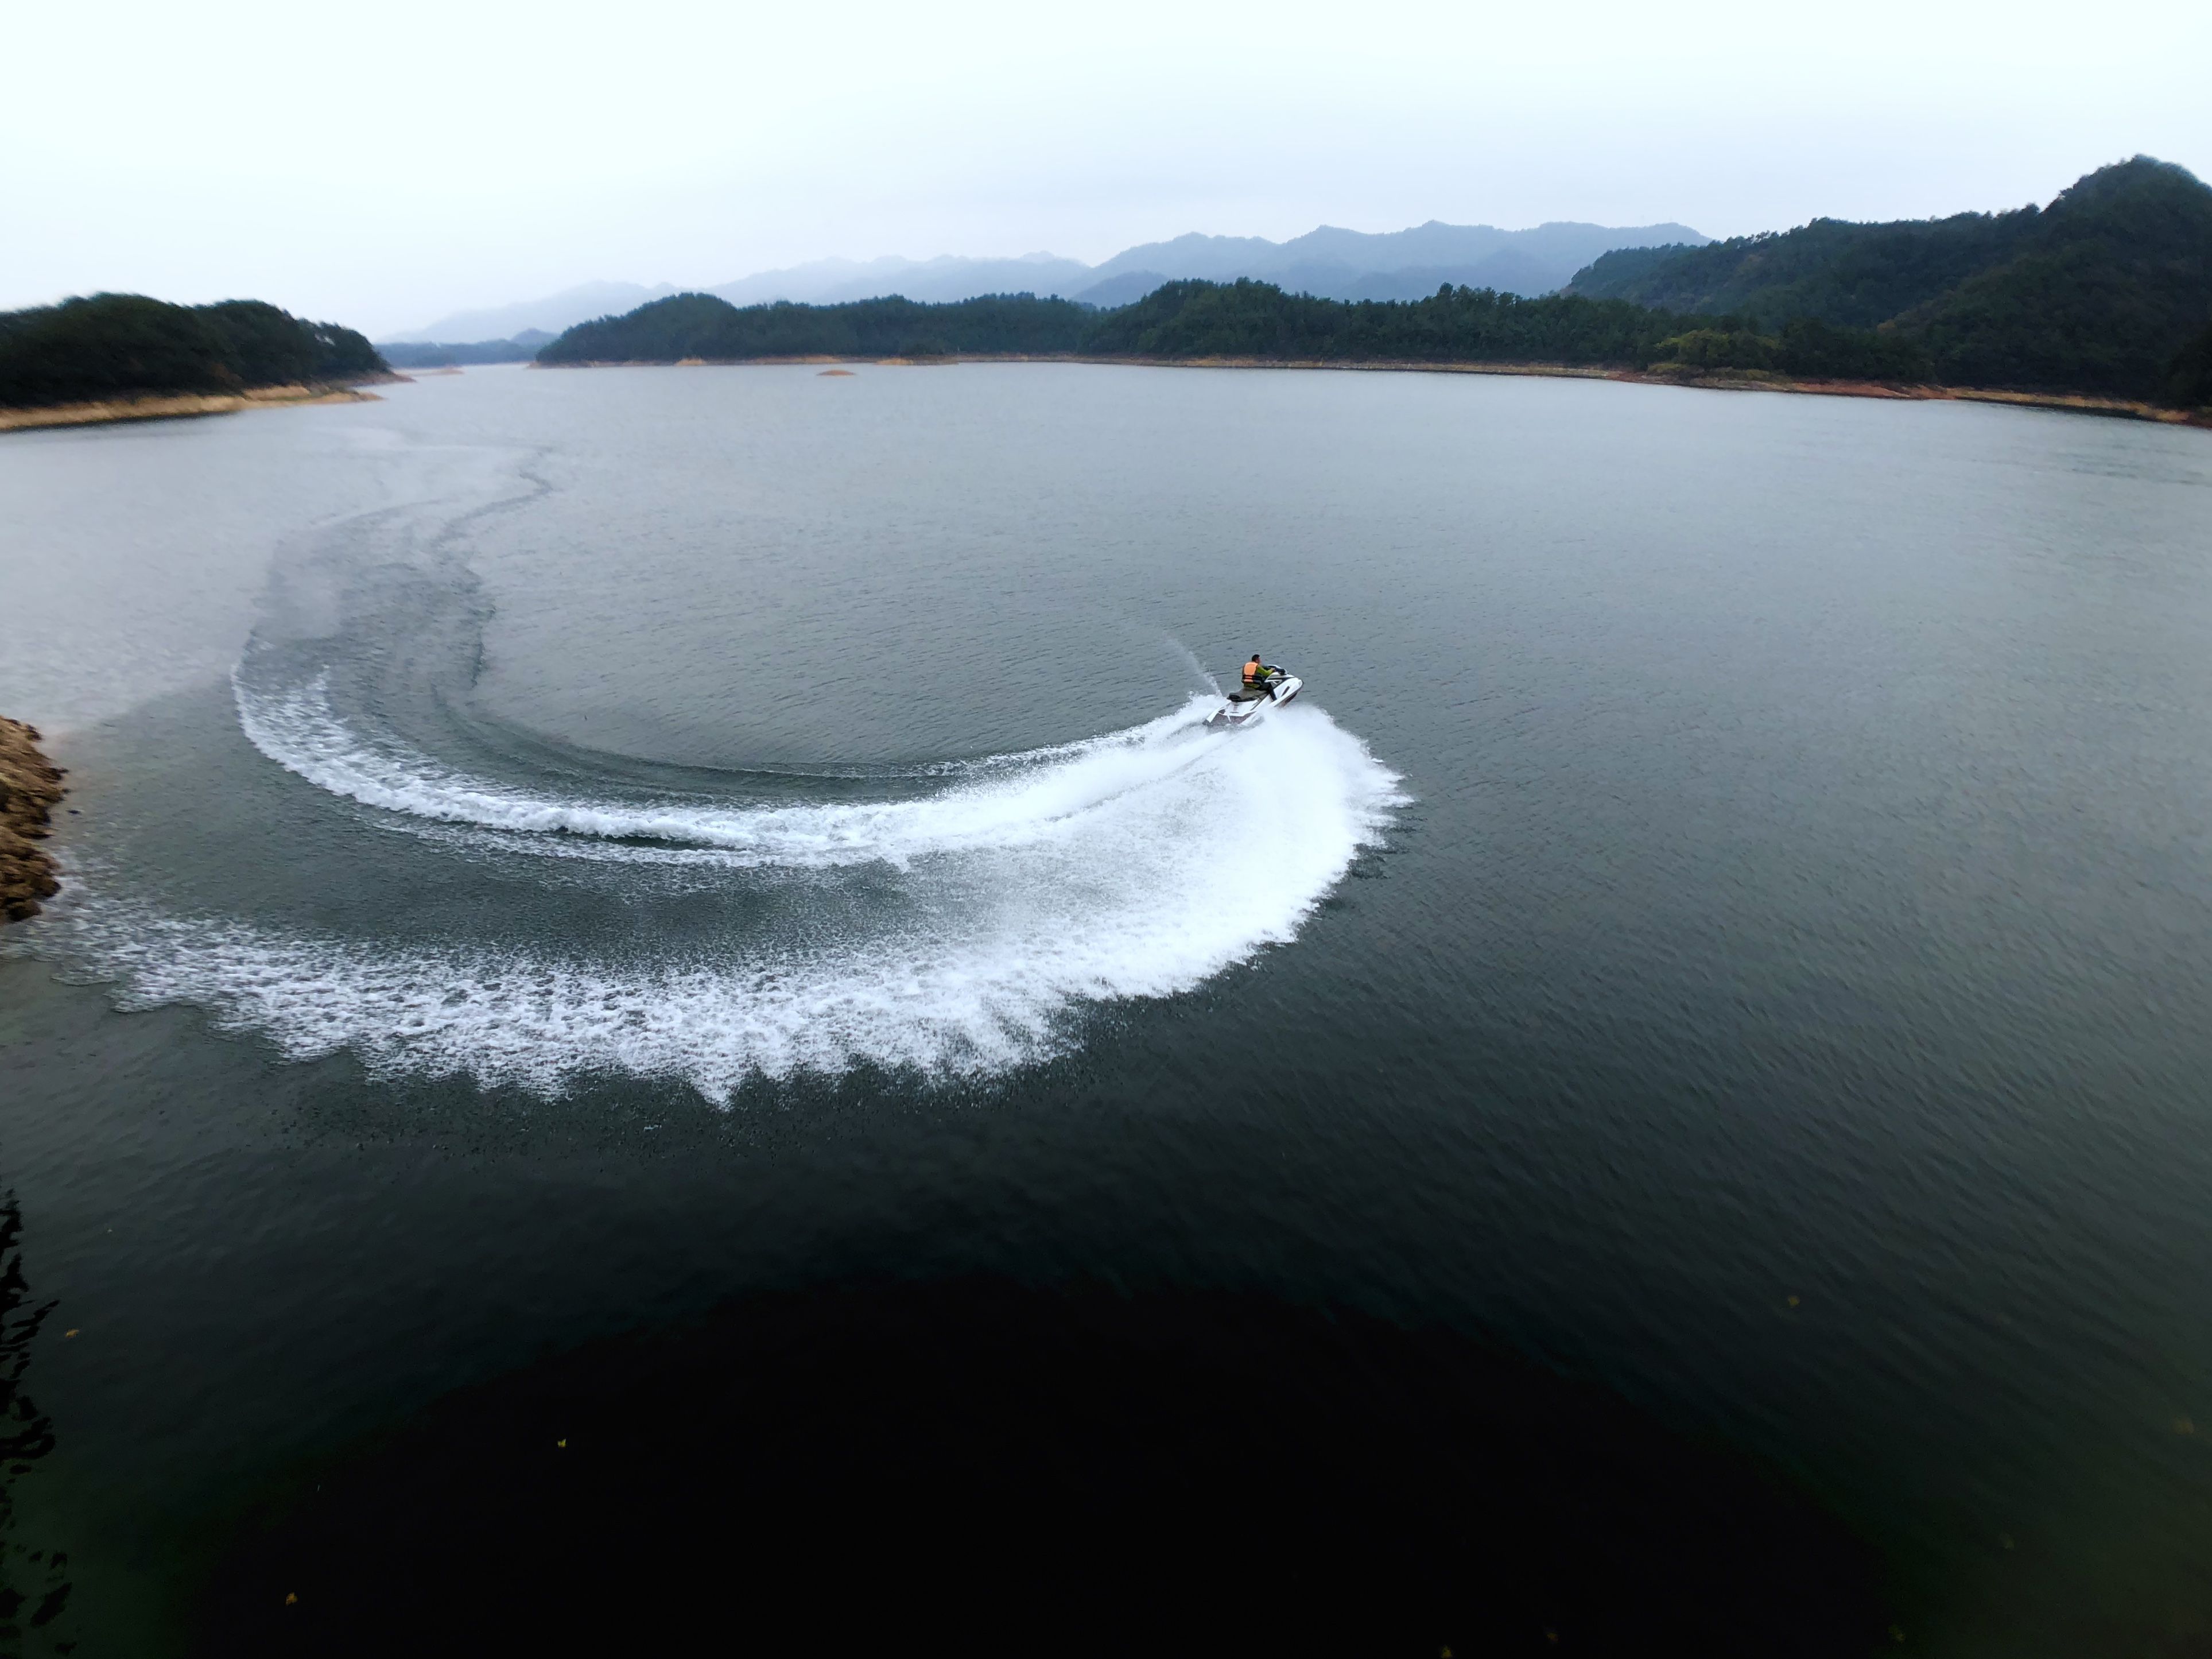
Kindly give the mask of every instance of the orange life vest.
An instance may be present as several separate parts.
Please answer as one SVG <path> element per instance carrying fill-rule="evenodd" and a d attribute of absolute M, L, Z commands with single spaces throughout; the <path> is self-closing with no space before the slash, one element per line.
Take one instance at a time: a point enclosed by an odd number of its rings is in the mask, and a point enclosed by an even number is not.
<path fill-rule="evenodd" d="M 1258 684 L 1262 678 L 1264 671 L 1260 659 L 1256 657 L 1244 665 L 1243 671 L 1243 683 L 1248 686 Z"/>

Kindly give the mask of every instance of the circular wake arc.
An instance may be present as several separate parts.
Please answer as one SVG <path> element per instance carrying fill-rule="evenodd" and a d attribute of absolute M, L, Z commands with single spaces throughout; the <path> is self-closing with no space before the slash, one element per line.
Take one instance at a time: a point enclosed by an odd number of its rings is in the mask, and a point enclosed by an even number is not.
<path fill-rule="evenodd" d="M 725 854 L 727 862 L 811 867 L 879 861 L 902 867 L 920 856 L 1008 847 L 1065 832 L 1082 815 L 1207 763 L 1218 739 L 1200 729 L 1209 699 L 1194 697 L 1183 708 L 1135 728 L 1071 744 L 929 768 L 945 787 L 925 799 L 771 805 L 690 799 L 589 797 L 520 787 L 469 775 L 387 738 L 368 738 L 353 730 L 333 709 L 327 670 L 303 684 L 261 685 L 242 667 L 233 681 L 242 730 L 264 756 L 323 790 L 388 812 L 498 831 L 562 835 L 610 843 L 640 840 Z M 627 849 L 611 845 L 595 851 L 617 860 Z"/>
<path fill-rule="evenodd" d="M 236 720 L 279 791 L 306 785 L 352 810 L 310 813 L 331 855 L 379 873 L 355 887 L 397 897 L 336 905 L 304 881 L 297 902 L 240 919 L 92 890 L 55 924 L 132 1005 L 186 1001 L 300 1059 L 349 1050 L 385 1075 L 451 1075 L 554 1092 L 594 1072 L 682 1079 L 711 1099 L 726 1099 L 748 1079 L 871 1066 L 981 1076 L 1032 1061 L 1076 1041 L 1085 1006 L 1180 993 L 1297 933 L 1401 803 L 1398 778 L 1319 708 L 1302 702 L 1234 736 L 1204 732 L 1204 696 L 1127 729 L 1053 747 L 933 764 L 866 780 L 676 773 L 544 752 L 477 712 L 474 696 L 494 605 L 459 550 L 459 527 L 495 507 L 400 508 L 336 528 L 273 582 L 268 615 L 232 677 Z M 512 484 L 487 474 L 484 498 Z"/>

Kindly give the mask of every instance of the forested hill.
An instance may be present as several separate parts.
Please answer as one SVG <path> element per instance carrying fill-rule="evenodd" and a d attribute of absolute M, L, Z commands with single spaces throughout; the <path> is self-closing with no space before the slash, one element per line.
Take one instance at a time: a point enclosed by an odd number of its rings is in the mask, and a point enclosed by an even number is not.
<path fill-rule="evenodd" d="M 1820 218 L 1791 231 L 1730 239 L 1698 247 L 1676 246 L 1611 251 L 1577 274 L 1565 292 L 1583 297 L 1621 300 L 1665 309 L 1739 315 L 1772 326 L 1795 316 L 1810 316 L 1840 325 L 1872 328 L 1949 290 L 1971 276 L 2012 257 L 2040 214 L 2030 207 L 2000 215 L 1962 214 L 1947 219 L 1863 224 Z"/>
<path fill-rule="evenodd" d="M 1530 300 L 1485 289 L 1444 287 L 1430 298 L 1410 302 L 1340 301 L 1285 293 L 1273 285 L 1246 279 L 1226 284 L 1188 281 L 1168 284 L 1133 304 L 1100 315 L 1085 340 L 1092 355 L 1175 359 L 1224 357 L 1285 361 L 1549 362 L 1573 366 L 1640 366 L 1664 355 L 1662 342 L 1697 322 L 1630 304 L 1549 296 Z"/>
<path fill-rule="evenodd" d="M 1145 359 L 1240 358 L 1276 362 L 1524 363 L 1637 368 L 1668 362 L 1710 362 L 1713 341 L 1736 338 L 1714 319 L 1658 312 L 1623 301 L 1552 296 L 1533 299 L 1446 284 L 1424 301 L 1347 302 L 1289 294 L 1269 283 L 1243 278 L 1230 284 L 1193 280 L 1169 283 L 1129 306 L 1103 312 L 1066 301 L 1018 295 L 927 306 L 897 298 L 817 307 L 784 303 L 738 309 L 711 295 L 681 295 L 570 330 L 538 354 L 543 364 L 736 361 L 824 356 L 1065 355 Z M 1919 379 L 1925 366 L 1910 348 L 1868 332 L 1812 325 L 1757 344 L 1760 368 L 1834 378 Z"/>
<path fill-rule="evenodd" d="M 2045 209 L 1869 227 L 1822 220 L 1793 232 L 1690 249 L 1613 252 L 1585 270 L 1568 293 L 1531 299 L 1446 283 L 1424 300 L 1343 301 L 1290 293 L 1262 281 L 1175 281 L 1114 310 L 1020 294 L 928 305 L 896 297 L 818 307 L 785 303 L 738 308 L 710 295 L 681 294 L 568 330 L 538 353 L 541 363 L 994 355 L 1305 362 L 1527 364 L 1890 382 L 2112 397 L 2198 407 L 2212 401 L 2212 191 L 2179 167 L 2141 158 L 2088 175 Z"/>
<path fill-rule="evenodd" d="M 140 394 L 228 392 L 296 384 L 336 383 L 380 374 L 387 367 L 363 335 L 336 325 L 303 321 L 266 302 L 240 300 L 185 307 L 138 295 L 106 294 L 0 315 L 0 405 L 35 406 L 103 400 Z"/>
<path fill-rule="evenodd" d="M 1072 301 L 1024 295 L 988 296 L 950 303 L 924 304 L 896 296 L 820 307 L 781 302 L 738 308 L 715 296 L 690 292 L 656 301 L 619 318 L 605 318 L 569 329 L 538 352 L 538 361 L 548 364 L 823 356 L 933 357 L 963 353 L 1057 355 L 1078 350 L 1094 312 Z"/>
<path fill-rule="evenodd" d="M 2190 341 L 2212 324 L 2212 190 L 2182 167 L 2142 156 L 2088 174 L 2045 208 L 1871 225 L 1820 219 L 1794 230 L 1686 248 L 1626 250 L 1606 254 L 1577 276 L 1569 294 L 1686 312 L 1734 314 L 1771 331 L 1797 318 L 1891 334 L 1919 348 L 1933 379 L 1951 385 L 2081 392 L 2151 399 L 2186 397 L 2178 380 Z"/>

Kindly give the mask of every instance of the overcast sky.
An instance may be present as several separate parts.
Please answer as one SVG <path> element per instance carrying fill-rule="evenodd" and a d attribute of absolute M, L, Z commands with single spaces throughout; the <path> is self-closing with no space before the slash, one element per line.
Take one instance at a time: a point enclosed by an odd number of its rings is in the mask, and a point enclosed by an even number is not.
<path fill-rule="evenodd" d="M 641 8 L 559 0 L 117 0 L 98 6 L 11 6 L 7 139 L 0 148 L 0 307 L 106 288 L 192 301 L 246 295 L 383 335 L 459 308 L 526 298 L 596 277 L 701 285 L 824 255 L 1057 252 L 1089 260 L 1188 230 L 1285 238 L 1326 222 L 1372 232 L 1436 219 L 1517 228 L 1556 218 L 1629 225 L 1675 219 L 1717 236 L 1790 226 L 1817 215 L 1880 219 L 2041 202 L 2091 167 L 2144 151 L 2212 175 L 2212 6 L 2203 0 L 2120 0 L 2107 4 L 1878 0 L 1847 6 L 1412 3 L 1232 5 L 1144 0 L 1116 6 L 663 3 Z"/>

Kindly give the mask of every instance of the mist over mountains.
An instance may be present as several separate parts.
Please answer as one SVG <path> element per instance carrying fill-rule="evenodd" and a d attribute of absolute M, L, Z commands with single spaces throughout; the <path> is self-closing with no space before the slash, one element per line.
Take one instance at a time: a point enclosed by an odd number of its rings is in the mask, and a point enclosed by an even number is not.
<path fill-rule="evenodd" d="M 989 294 L 1024 292 L 1108 307 L 1127 305 L 1173 279 L 1257 277 L 1293 291 L 1339 300 L 1420 298 L 1447 283 L 1531 296 L 1561 289 L 1582 269 L 1610 251 L 1674 245 L 1702 246 L 1712 240 L 1680 223 L 1620 228 L 1562 221 L 1518 231 L 1431 222 L 1401 232 L 1370 234 L 1325 226 L 1286 241 L 1193 234 L 1130 248 L 1095 266 L 1041 252 L 1012 258 L 825 259 L 746 276 L 704 290 L 739 307 L 779 301 L 829 305 L 896 294 L 920 302 L 956 301 Z M 621 313 L 678 291 L 672 286 L 603 282 L 581 285 L 540 299 L 453 314 L 392 337 L 396 342 L 507 340 L 530 329 L 555 333 L 599 317 Z"/>
<path fill-rule="evenodd" d="M 1196 277 L 1221 283 L 1247 276 L 1270 282 L 1289 292 L 1339 300 L 1422 298 L 1446 283 L 1533 297 L 1562 289 L 1580 270 L 1609 251 L 1673 245 L 1703 246 L 1711 239 L 1680 223 L 1619 228 L 1560 221 L 1513 233 L 1486 226 L 1455 226 L 1433 221 L 1398 233 L 1364 234 L 1327 226 L 1278 245 L 1263 239 L 1190 235 L 1129 249 L 1096 267 L 1094 290 L 1069 295 L 1102 304 L 1125 304 L 1165 281 Z M 1110 300 L 1095 294 L 1110 283 L 1115 290 Z"/>

